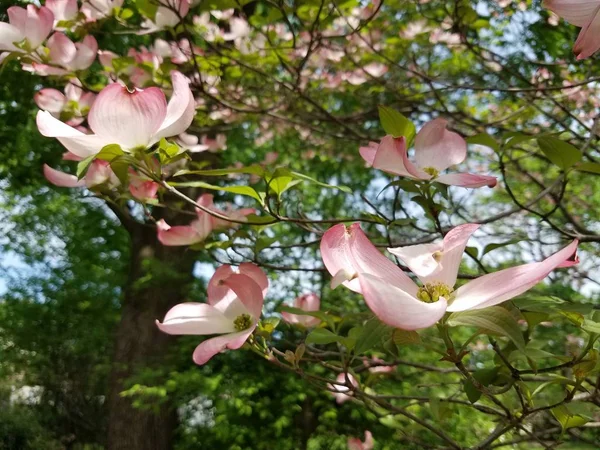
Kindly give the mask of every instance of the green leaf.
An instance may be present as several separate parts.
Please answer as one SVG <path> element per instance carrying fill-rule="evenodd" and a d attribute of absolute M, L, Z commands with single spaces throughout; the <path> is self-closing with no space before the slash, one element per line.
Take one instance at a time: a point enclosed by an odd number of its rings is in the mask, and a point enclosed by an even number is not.
<path fill-rule="evenodd" d="M 399 346 L 404 345 L 417 344 L 421 342 L 420 336 L 416 331 L 412 331 L 397 329 L 395 329 L 392 334 L 392 339 L 395 344 Z"/>
<path fill-rule="evenodd" d="M 89 168 L 89 167 L 95 158 L 95 155 L 91 155 L 79 162 L 78 163 L 76 173 L 78 180 L 81 180 L 86 174 Z"/>
<path fill-rule="evenodd" d="M 218 186 L 207 183 L 200 181 L 194 181 L 190 182 L 173 182 L 169 184 L 180 187 L 197 187 L 212 190 L 229 192 L 232 193 L 251 197 L 257 200 L 262 204 L 264 203 L 261 197 L 256 190 L 249 186 Z"/>
<path fill-rule="evenodd" d="M 96 156 L 96 160 L 97 159 L 103 160 L 109 162 L 118 157 L 125 155 L 125 153 L 118 144 L 110 144 L 105 146 L 104 146 Z"/>
<path fill-rule="evenodd" d="M 508 337 L 516 346 L 520 350 L 525 352 L 525 342 L 521 331 L 518 324 L 511 314 L 504 308 L 497 306 L 493 306 L 484 309 L 452 313 L 448 319 L 447 323 L 451 326 L 474 326 L 495 334 Z"/>
<path fill-rule="evenodd" d="M 469 246 L 465 248 L 466 253 L 470 255 L 470 256 L 474 258 L 478 258 L 478 249 L 477 247 Z"/>
<path fill-rule="evenodd" d="M 269 187 L 278 197 L 280 199 L 282 194 L 293 187 L 301 182 L 301 180 L 295 180 L 289 176 L 279 176 L 266 181 Z"/>
<path fill-rule="evenodd" d="M 511 132 L 504 135 L 505 142 L 504 140 L 504 148 L 509 149 L 523 142 L 531 140 L 536 137 L 532 135 L 526 135 L 522 133 L 516 132 Z"/>
<path fill-rule="evenodd" d="M 330 331 L 326 329 L 322 328 L 316 328 L 310 332 L 306 338 L 306 344 L 312 344 L 323 345 L 330 344 L 336 342 L 341 342 L 345 339 L 341 336 L 337 335 Z"/>
<path fill-rule="evenodd" d="M 134 0 L 135 5 L 139 12 L 146 17 L 152 20 L 155 18 L 158 7 L 158 2 L 151 0 Z"/>
<path fill-rule="evenodd" d="M 469 137 L 466 139 L 467 143 L 472 144 L 485 146 L 490 148 L 494 150 L 494 151 L 498 151 L 500 147 L 496 141 L 493 137 L 486 133 L 481 133 L 474 136 Z"/>
<path fill-rule="evenodd" d="M 473 378 L 475 379 L 484 386 L 488 386 L 495 381 L 498 375 L 499 369 L 497 366 L 492 368 L 480 369 L 473 373 Z M 482 394 L 475 386 L 471 381 L 467 379 L 463 384 L 465 392 L 470 402 L 473 403 L 477 402 L 480 398 Z"/>
<path fill-rule="evenodd" d="M 384 324 L 377 319 L 373 317 L 360 327 L 360 333 L 356 335 L 355 352 L 357 355 L 373 349 L 383 342 L 385 336 L 391 333 L 392 328 Z"/>
<path fill-rule="evenodd" d="M 586 162 L 588 163 L 583 163 L 576 165 L 575 169 L 580 171 L 597 174 L 600 174 L 600 164 L 598 163 Z"/>
<path fill-rule="evenodd" d="M 113 171 L 122 184 L 125 185 L 128 183 L 129 172 L 130 160 L 125 156 L 114 157 L 110 162 L 110 166 Z"/>
<path fill-rule="evenodd" d="M 220 176 L 232 174 L 251 174 L 259 176 L 263 176 L 265 172 L 261 166 L 257 165 L 247 166 L 249 167 L 235 168 L 216 169 L 204 170 L 181 170 L 177 172 L 173 175 L 174 177 L 179 176 L 192 174 L 192 175 L 215 176 Z"/>
<path fill-rule="evenodd" d="M 319 185 L 319 186 L 332 189 L 337 189 L 344 192 L 351 194 L 353 190 L 346 186 L 340 185 L 333 185 L 322 182 L 315 179 L 304 174 L 292 171 L 289 171 L 289 174 L 293 177 L 297 179 Z"/>
<path fill-rule="evenodd" d="M 582 157 L 582 152 L 572 145 L 564 141 L 550 136 L 542 137 L 536 139 L 541 149 L 551 162 L 560 168 L 564 170 L 568 169 L 580 161 Z"/>
<path fill-rule="evenodd" d="M 581 329 L 591 334 L 600 334 L 600 323 L 589 319 L 584 319 L 582 324 L 581 325 Z"/>
<path fill-rule="evenodd" d="M 561 405 L 550 410 L 556 419 L 561 425 L 563 432 L 571 428 L 579 427 L 586 424 L 589 420 L 589 419 L 579 414 L 575 414 L 570 411 L 566 405 Z"/>
<path fill-rule="evenodd" d="M 381 124 L 387 134 L 391 135 L 394 137 L 399 137 L 404 136 L 406 140 L 407 145 L 411 145 L 410 144 L 416 134 L 416 129 L 414 124 L 408 119 L 405 116 L 391 108 L 384 106 L 379 106 L 379 115 Z"/>
<path fill-rule="evenodd" d="M 559 298 L 550 296 L 529 296 L 516 299 L 511 302 L 521 310 L 544 313 L 565 312 L 570 312 L 582 314 L 587 314 L 592 310 L 592 306 L 583 304 L 568 302 Z"/>
<path fill-rule="evenodd" d="M 485 246 L 482 253 L 482 257 L 486 254 L 494 250 L 499 248 L 517 243 L 522 241 L 519 239 L 513 239 L 503 243 L 491 243 Z"/>

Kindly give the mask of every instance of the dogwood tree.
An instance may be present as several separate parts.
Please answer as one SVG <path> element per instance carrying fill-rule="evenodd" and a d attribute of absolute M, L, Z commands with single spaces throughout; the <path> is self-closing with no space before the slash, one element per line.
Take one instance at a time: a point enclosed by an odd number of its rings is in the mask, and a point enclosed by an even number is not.
<path fill-rule="evenodd" d="M 555 50 L 568 40 L 543 41 L 544 32 L 573 33 L 553 14 L 527 2 L 422 1 L 418 2 L 251 2 L 167 0 L 108 1 L 47 0 L 46 4 L 8 7 L 8 22 L 0 23 L 0 48 L 4 64 L 15 64 L 48 82 L 36 95 L 38 129 L 42 136 L 59 141 L 65 150 L 61 167 L 39 166 L 50 184 L 63 188 L 84 188 L 86 196 L 100 198 L 130 234 L 132 253 L 112 367 L 107 448 L 171 448 L 174 411 L 166 400 L 153 411 L 136 408 L 126 382 L 142 368 L 155 364 L 173 341 L 167 335 L 207 335 L 195 348 L 189 364 L 204 365 L 226 351 L 252 351 L 258 363 L 289 371 L 330 392 L 339 404 L 350 403 L 370 413 L 385 427 L 399 430 L 397 439 L 419 448 L 487 448 L 533 441 L 547 447 L 568 438 L 590 440 L 586 424 L 597 423 L 600 392 L 597 341 L 600 334 L 600 317 L 592 304 L 577 301 L 582 293 L 596 290 L 594 249 L 600 239 L 589 201 L 600 169 L 596 147 L 597 78 L 592 76 L 597 39 L 598 5 L 575 0 L 547 1 L 547 8 L 583 30 L 573 46 L 577 59 Z M 202 302 L 187 302 L 186 282 L 190 281 L 198 253 L 213 259 L 216 266 Z M 463 439 L 444 423 L 446 416 L 464 409 L 484 417 L 490 426 Z M 559 340 L 583 339 L 574 351 L 554 349 L 540 329 L 560 323 L 573 329 Z M 365 428 L 347 439 L 348 448 L 374 449 L 378 434 Z M 439 383 L 399 389 L 395 382 L 422 373 L 440 375 Z M 115 33 L 128 48 L 120 54 L 105 36 Z"/>

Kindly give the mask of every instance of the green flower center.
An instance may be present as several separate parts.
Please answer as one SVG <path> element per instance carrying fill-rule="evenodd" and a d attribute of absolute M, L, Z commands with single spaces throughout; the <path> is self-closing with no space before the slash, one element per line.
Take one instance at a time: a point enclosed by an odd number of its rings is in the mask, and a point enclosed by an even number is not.
<path fill-rule="evenodd" d="M 430 175 L 433 178 L 437 178 L 437 177 L 439 174 L 439 170 L 436 169 L 432 167 L 425 167 L 427 168 L 423 168 L 423 171 Z"/>
<path fill-rule="evenodd" d="M 251 327 L 252 325 L 252 319 L 250 315 L 248 314 L 243 314 L 239 316 L 234 320 L 234 326 L 237 331 L 242 331 L 247 329 Z"/>
<path fill-rule="evenodd" d="M 417 293 L 417 298 L 422 301 L 426 303 L 433 303 L 439 301 L 440 297 L 443 297 L 449 301 L 453 293 L 453 289 L 442 283 L 426 283 L 424 286 L 420 287 Z"/>

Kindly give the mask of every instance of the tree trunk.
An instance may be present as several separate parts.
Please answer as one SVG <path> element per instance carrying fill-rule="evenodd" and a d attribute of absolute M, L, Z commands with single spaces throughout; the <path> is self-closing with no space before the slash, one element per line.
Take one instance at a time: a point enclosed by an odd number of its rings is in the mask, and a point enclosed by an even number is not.
<path fill-rule="evenodd" d="M 158 243 L 156 229 L 152 226 L 135 225 L 129 228 L 131 239 L 131 258 L 129 278 L 123 297 L 122 316 L 117 330 L 108 402 L 108 430 L 107 449 L 112 450 L 166 450 L 172 448 L 173 433 L 177 424 L 176 411 L 168 401 L 151 409 L 140 409 L 132 407 L 132 399 L 119 394 L 127 388 L 127 379 L 143 368 L 157 366 L 163 361 L 174 338 L 159 331 L 155 323 L 156 319 L 162 319 L 169 308 L 185 300 L 188 288 L 193 278 L 194 254 L 184 247 L 165 247 Z"/>

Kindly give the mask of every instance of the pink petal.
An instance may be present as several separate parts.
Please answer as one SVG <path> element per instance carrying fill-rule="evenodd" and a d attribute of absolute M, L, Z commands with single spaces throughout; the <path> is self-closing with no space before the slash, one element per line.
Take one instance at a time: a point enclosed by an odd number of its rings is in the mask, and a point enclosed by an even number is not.
<path fill-rule="evenodd" d="M 350 236 L 349 232 L 344 224 L 339 224 L 332 227 L 323 235 L 320 245 L 321 256 L 325 266 L 329 273 L 333 276 L 337 276 L 338 273 L 343 273 L 357 275 L 357 271 L 355 267 L 349 246 Z M 359 282 L 356 278 L 352 280 L 342 283 L 350 289 L 356 292 L 361 292 Z"/>
<path fill-rule="evenodd" d="M 75 58 L 69 64 L 70 69 L 75 71 L 84 70 L 90 67 L 95 60 L 98 50 L 98 45 L 96 40 L 92 35 L 87 35 L 82 42 L 79 42 L 75 44 L 77 51 Z"/>
<path fill-rule="evenodd" d="M 497 184 L 497 178 L 492 176 L 478 175 L 467 173 L 456 173 L 454 174 L 446 174 L 438 176 L 434 181 L 448 185 L 459 186 L 469 188 L 477 188 L 486 186 L 493 187 Z"/>
<path fill-rule="evenodd" d="M 581 27 L 585 26 L 591 22 L 599 10 L 600 6 L 596 0 L 544 0 L 543 6 L 574 25 Z"/>
<path fill-rule="evenodd" d="M 443 250 L 441 255 L 439 272 L 434 274 L 426 282 L 440 282 L 451 288 L 455 285 L 459 268 L 461 263 L 462 257 L 469 239 L 472 235 L 480 226 L 479 224 L 464 224 L 451 229 L 445 236 L 443 242 Z"/>
<path fill-rule="evenodd" d="M 20 30 L 16 27 L 12 25 L 2 22 L 0 22 L 0 50 L 15 51 L 19 51 L 17 47 L 12 43 L 19 42 L 23 39 L 23 35 Z"/>
<path fill-rule="evenodd" d="M 414 282 L 395 264 L 381 253 L 369 240 L 360 227 L 359 223 L 355 223 L 349 228 L 350 240 L 349 245 L 353 262 L 359 277 L 365 274 L 374 275 L 412 295 L 416 295 L 418 288 Z M 362 286 L 362 281 L 359 285 Z"/>
<path fill-rule="evenodd" d="M 576 252 L 578 241 L 575 241 L 542 262 L 525 264 L 485 275 L 467 283 L 456 291 L 454 302 L 448 307 L 448 311 L 453 312 L 484 308 L 498 304 L 522 294 L 540 282 L 553 270 L 558 267 L 564 266 L 566 262 L 572 260 Z"/>
<path fill-rule="evenodd" d="M 68 75 L 69 71 L 65 69 L 60 68 L 45 64 L 36 63 L 35 61 L 30 64 L 22 64 L 23 70 L 31 72 L 37 74 L 41 76 L 54 76 L 52 75 L 59 76 Z"/>
<path fill-rule="evenodd" d="M 50 88 L 42 89 L 34 95 L 34 100 L 38 107 L 53 113 L 57 114 L 61 112 L 65 106 L 67 100 L 64 94 L 59 91 L 55 89 Z"/>
<path fill-rule="evenodd" d="M 90 165 L 88 170 L 85 176 L 85 182 L 87 187 L 90 188 L 94 186 L 100 185 L 107 182 L 113 178 L 114 174 L 108 162 L 101 160 L 94 160 Z"/>
<path fill-rule="evenodd" d="M 160 89 L 153 87 L 142 90 L 137 88 L 132 92 L 117 82 L 104 88 L 97 96 L 88 116 L 88 121 L 95 134 L 109 140 L 113 143 L 119 144 L 128 150 L 138 147 L 146 147 L 152 142 L 152 138 L 158 130 L 166 115 L 167 109 L 165 96 Z"/>
<path fill-rule="evenodd" d="M 48 41 L 48 47 L 50 51 L 49 55 L 51 63 L 54 64 L 68 67 L 69 63 L 74 59 L 77 53 L 77 49 L 74 43 L 64 34 L 60 32 L 57 32 L 52 35 Z"/>
<path fill-rule="evenodd" d="M 235 294 L 223 282 L 226 278 L 235 273 L 230 265 L 222 265 L 216 269 L 207 286 L 207 302 L 213 305 L 229 296 L 234 298 Z"/>
<path fill-rule="evenodd" d="M 193 354 L 193 359 L 196 364 L 202 365 L 209 361 L 213 356 L 227 349 L 236 350 L 243 346 L 243 345 L 256 327 L 251 327 L 253 328 L 241 332 L 229 334 L 208 339 L 197 346 Z"/>
<path fill-rule="evenodd" d="M 233 321 L 226 317 L 223 313 L 212 306 L 204 303 L 196 303 L 190 302 L 176 305 L 168 311 L 162 323 L 155 321 L 160 330 L 166 333 L 176 335 L 205 335 L 227 333 L 235 332 L 235 327 Z"/>
<path fill-rule="evenodd" d="M 407 154 L 406 141 L 404 137 L 396 138 L 390 135 L 383 138 L 375 151 L 374 146 L 364 147 L 360 147 L 360 153 L 364 160 L 374 168 L 390 173 L 402 176 L 411 177 L 415 177 L 415 169 L 407 158 Z"/>
<path fill-rule="evenodd" d="M 361 274 L 359 278 L 364 298 L 371 311 L 383 322 L 394 327 L 407 330 L 413 330 L 425 328 L 433 325 L 444 316 L 448 302 L 443 298 L 433 303 L 425 303 L 385 280 L 370 274 Z"/>
<path fill-rule="evenodd" d="M 78 180 L 76 176 L 59 171 L 52 168 L 45 164 L 44 163 L 43 169 L 44 175 L 47 180 L 54 185 L 60 187 L 79 187 L 85 185 L 83 180 Z"/>
<path fill-rule="evenodd" d="M 27 40 L 32 48 L 36 48 L 44 42 L 52 30 L 54 22 L 54 15 L 49 9 L 43 6 L 38 9 L 38 8 L 31 4 L 27 6 L 27 16 L 24 30 Z"/>
<path fill-rule="evenodd" d="M 267 276 L 261 268 L 255 264 L 251 263 L 241 263 L 239 266 L 239 272 L 250 277 L 261 289 L 264 297 L 266 295 L 269 285 L 269 281 Z"/>
<path fill-rule="evenodd" d="M 443 242 L 437 243 L 423 244 L 394 248 L 387 248 L 390 253 L 400 258 L 417 277 L 422 281 L 437 271 L 440 267 L 439 260 L 433 256 L 443 251 Z"/>
<path fill-rule="evenodd" d="M 181 21 L 180 17 L 185 17 L 189 10 L 189 0 L 163 0 L 160 2 L 164 5 L 168 5 L 168 7 L 159 6 L 154 19 L 157 28 L 173 27 Z M 178 13 L 176 13 L 171 9 L 177 9 Z"/>
<path fill-rule="evenodd" d="M 577 56 L 578 60 L 584 59 L 590 57 L 600 49 L 600 6 L 592 21 L 587 24 L 582 28 L 574 46 L 574 52 Z"/>
<path fill-rule="evenodd" d="M 36 121 L 38 129 L 43 136 L 56 138 L 71 152 L 78 156 L 85 158 L 91 155 L 98 153 L 103 147 L 109 143 L 104 139 L 98 136 L 92 135 L 86 135 L 75 129 L 67 125 L 55 118 L 47 111 L 39 111 L 36 117 Z"/>
<path fill-rule="evenodd" d="M 155 138 L 155 142 L 159 140 L 163 137 L 168 137 L 178 135 L 184 132 L 191 124 L 195 115 L 195 101 L 187 80 L 184 75 L 176 71 L 171 72 L 173 88 L 173 94 L 168 104 L 167 109 L 166 116 Z"/>
<path fill-rule="evenodd" d="M 326 268 L 334 277 L 340 273 L 360 275 L 365 273 L 376 275 L 399 287 L 411 294 L 416 294 L 418 288 L 410 278 L 399 268 L 379 251 L 368 239 L 358 224 L 354 223 L 348 230 L 343 224 L 336 225 L 328 230 L 323 236 L 321 243 L 321 255 Z M 361 283 L 355 278 L 342 284 L 356 292 L 361 292 Z"/>
<path fill-rule="evenodd" d="M 297 297 L 294 302 L 294 307 L 307 311 L 318 311 L 320 308 L 320 300 L 318 296 L 312 293 L 308 293 Z M 284 321 L 293 324 L 300 324 L 308 328 L 316 326 L 321 322 L 318 318 L 310 316 L 293 314 L 285 312 L 281 312 Z"/>
<path fill-rule="evenodd" d="M 415 141 L 415 160 L 417 165 L 422 169 L 430 167 L 440 171 L 444 170 L 451 166 L 461 163 L 466 158 L 467 148 L 466 142 L 459 134 L 447 130 L 447 121 L 443 119 L 436 119 L 425 124 L 416 136 Z"/>
<path fill-rule="evenodd" d="M 53 14 L 56 21 L 64 21 L 74 19 L 78 12 L 78 7 L 77 0 L 46 0 L 45 5 L 47 8 L 51 10 Z"/>
<path fill-rule="evenodd" d="M 133 197 L 141 201 L 145 201 L 150 200 L 156 198 L 159 187 L 159 185 L 155 182 L 149 180 L 147 181 L 142 181 L 137 184 L 130 183 L 129 190 Z"/>
<path fill-rule="evenodd" d="M 192 245 L 203 241 L 207 237 L 192 226 L 176 226 L 167 228 L 163 226 L 164 227 L 158 227 L 158 239 L 164 246 L 179 246 Z"/>
<path fill-rule="evenodd" d="M 348 393 L 350 391 L 350 387 L 347 386 L 348 382 L 352 387 L 357 387 L 358 383 L 356 379 L 352 374 L 348 373 L 340 373 L 336 378 L 336 384 L 328 384 L 329 391 L 332 391 L 337 403 L 341 404 L 351 399 L 352 392 Z"/>
<path fill-rule="evenodd" d="M 264 301 L 262 290 L 258 284 L 249 276 L 242 274 L 237 274 L 233 273 L 222 282 L 233 291 L 256 322 L 260 318 Z"/>

